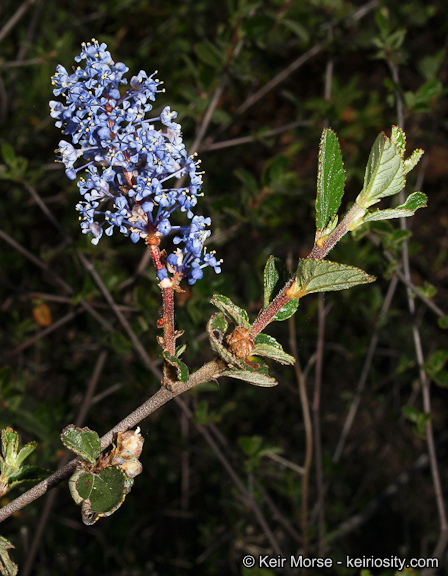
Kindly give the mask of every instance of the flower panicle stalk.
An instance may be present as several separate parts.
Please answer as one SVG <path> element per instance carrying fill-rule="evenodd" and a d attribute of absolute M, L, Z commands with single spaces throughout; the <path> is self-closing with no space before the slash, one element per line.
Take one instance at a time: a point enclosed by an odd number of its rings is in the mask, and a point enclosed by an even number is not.
<path fill-rule="evenodd" d="M 52 78 L 54 97 L 65 97 L 65 103 L 55 100 L 50 101 L 51 115 L 68 140 L 61 140 L 58 150 L 59 160 L 65 165 L 67 177 L 74 180 L 83 172 L 77 183 L 82 199 L 75 207 L 79 211 L 82 232 L 93 236 L 92 243 L 96 245 L 104 234 L 110 237 L 116 229 L 136 243 L 142 238 L 156 253 L 162 237 L 173 234 L 174 249 L 166 258 L 155 261 L 158 281 L 177 285 L 184 278 L 192 285 L 203 276 L 203 269 L 209 265 L 219 274 L 221 261 L 204 247 L 205 240 L 210 236 L 210 219 L 195 215 L 193 211 L 202 192 L 202 175 L 199 158 L 187 155 L 182 139 L 180 124 L 174 122 L 178 114 L 167 106 L 157 115 L 150 116 L 157 93 L 164 92 L 155 71 L 150 77 L 142 70 L 130 80 L 128 89 L 122 88 L 128 83 L 125 75 L 129 69 L 122 63 L 113 61 L 105 43 L 98 43 L 95 39 L 82 45 L 81 54 L 74 59 L 78 63 L 71 74 L 60 64 Z M 182 226 L 172 224 L 171 216 L 176 210 L 186 214 L 188 223 Z M 176 187 L 176 180 L 187 177 L 188 185 Z"/>

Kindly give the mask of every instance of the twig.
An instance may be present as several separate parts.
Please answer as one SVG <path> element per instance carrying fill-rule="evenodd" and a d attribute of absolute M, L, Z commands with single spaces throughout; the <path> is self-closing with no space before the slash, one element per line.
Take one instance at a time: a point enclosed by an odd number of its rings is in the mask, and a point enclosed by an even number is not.
<path fill-rule="evenodd" d="M 73 312 L 70 312 L 47 327 L 37 333 L 31 338 L 24 342 L 18 346 L 13 350 L 4 354 L 8 357 L 14 356 L 18 354 L 41 339 L 45 337 L 65 324 L 70 321 L 83 311 L 80 309 L 78 309 Z"/>
<path fill-rule="evenodd" d="M 32 58 L 25 60 L 19 60 L 8 62 L 4 62 L 0 63 L 0 69 L 7 69 L 20 68 L 37 65 L 42 65 L 44 61 L 40 56 L 36 58 Z"/>
<path fill-rule="evenodd" d="M 268 506 L 271 510 L 273 519 L 278 520 L 298 543 L 302 543 L 302 538 L 294 529 L 291 525 L 283 516 L 276 505 L 270 497 L 268 493 L 255 476 L 254 480 L 254 484 L 257 488 Z M 214 423 L 209 423 L 207 428 L 212 435 L 219 443 L 227 454 L 232 458 L 235 459 L 227 440 Z M 304 469 L 274 453 L 265 453 L 265 455 L 302 475 Z M 178 397 L 176 401 L 181 402 L 182 398 Z"/>
<path fill-rule="evenodd" d="M 50 278 L 61 287 L 68 293 L 73 293 L 72 288 L 62 279 L 50 269 L 48 265 L 34 255 L 8 235 L 7 233 L 0 229 L 0 237 L 37 266 L 46 272 L 49 278 Z"/>
<path fill-rule="evenodd" d="M 324 45 L 322 44 L 317 44 L 294 61 L 291 64 L 254 94 L 247 99 L 236 111 L 235 116 L 240 116 L 269 92 L 275 88 L 293 73 L 313 57 L 322 52 Z M 375 8 L 377 4 L 377 0 L 374 0 L 361 7 L 351 14 L 347 19 L 359 20 Z M 335 23 L 331 22 L 327 26 L 331 26 Z"/>
<path fill-rule="evenodd" d="M 325 311 L 323 294 L 319 294 L 318 323 L 318 335 L 316 349 L 316 361 L 315 378 L 314 395 L 312 407 L 313 419 L 313 427 L 314 445 L 316 464 L 316 477 L 318 508 L 318 541 L 317 554 L 320 558 L 324 556 L 324 536 L 325 514 L 324 492 L 323 479 L 322 456 L 322 445 L 320 421 L 320 407 L 322 380 L 323 354 L 325 337 Z"/>
<path fill-rule="evenodd" d="M 75 420 L 75 426 L 80 427 L 83 425 L 88 411 L 92 404 L 93 397 L 98 384 L 99 379 L 104 367 L 107 356 L 107 351 L 103 350 L 98 357 L 95 366 L 92 376 L 88 383 L 87 390 L 84 396 L 77 416 Z"/>
<path fill-rule="evenodd" d="M 100 276 L 95 269 L 93 265 L 82 253 L 78 252 L 78 256 L 86 270 L 90 273 L 106 299 L 110 306 L 133 343 L 140 356 L 140 357 L 146 366 L 157 378 L 160 382 L 161 377 L 159 370 L 155 364 L 150 358 L 146 351 L 127 320 L 120 309 L 115 302 Z"/>
<path fill-rule="evenodd" d="M 26 296 L 32 298 L 41 299 L 47 301 L 68 304 L 72 304 L 72 300 L 70 297 L 47 293 L 34 291 L 30 291 L 18 288 L 17 291 L 19 291 Z M 137 313 L 141 312 L 141 309 L 137 307 L 121 304 L 117 306 L 124 312 Z M 92 302 L 86 303 L 87 307 L 92 308 L 105 309 L 109 310 L 110 306 L 102 302 Z M 108 330 L 114 331 L 115 329 L 108 323 Z M 104 317 L 98 314 L 97 321 L 100 317 L 104 321 Z M 83 300 L 79 303 L 83 306 Z"/>
<path fill-rule="evenodd" d="M 251 96 L 236 110 L 235 115 L 237 117 L 242 115 L 251 107 L 268 93 L 280 84 L 294 72 L 307 62 L 309 60 L 318 54 L 323 50 L 323 44 L 317 44 L 298 58 L 259 90 Z"/>
<path fill-rule="evenodd" d="M 434 555 L 440 559 L 443 552 L 448 542 L 448 526 L 444 499 L 436 452 L 431 417 L 425 424 L 425 433 L 430 463 L 431 472 L 435 495 L 440 527 L 439 538 Z M 412 319 L 412 332 L 415 352 L 417 360 L 420 385 L 422 390 L 423 408 L 425 413 L 431 414 L 430 382 L 424 369 L 424 356 L 421 338 L 415 317 L 415 302 L 412 296 L 410 288 L 407 286 L 406 290 L 408 306 Z M 403 127 L 404 123 L 404 116 L 402 96 L 398 89 L 400 83 L 399 78 L 398 66 L 391 58 L 387 59 L 394 83 L 397 87 L 396 96 L 397 115 L 399 124 Z M 407 280 L 411 280 L 410 264 L 408 242 L 404 241 L 402 257 L 404 275 Z M 406 230 L 407 226 L 406 218 L 400 218 L 401 229 Z M 404 189 L 400 193 L 400 202 L 404 202 Z M 432 573 L 431 569 L 426 571 L 426 576 Z"/>
<path fill-rule="evenodd" d="M 371 518 L 379 508 L 383 504 L 390 498 L 398 492 L 401 487 L 407 484 L 416 472 L 427 467 L 429 462 L 428 454 L 424 453 L 418 458 L 409 470 L 400 474 L 395 482 L 389 484 L 381 494 L 366 505 L 363 510 L 342 523 L 333 531 L 326 536 L 326 542 L 329 544 L 357 530 Z"/>
<path fill-rule="evenodd" d="M 298 544 L 302 544 L 302 538 L 299 533 L 295 530 L 289 521 L 283 516 L 274 502 L 267 491 L 263 486 L 258 480 L 257 478 L 254 478 L 254 484 L 261 495 L 270 509 L 272 515 L 272 519 L 275 520 L 285 528 L 285 529 L 290 535 Z"/>
<path fill-rule="evenodd" d="M 396 277 L 393 277 L 389 285 L 379 316 L 378 325 L 373 334 L 370 340 L 362 371 L 350 409 L 344 424 L 343 429 L 332 460 L 335 463 L 339 461 L 347 438 L 351 428 L 360 404 L 361 398 L 370 370 L 371 365 L 376 349 L 378 342 L 380 328 L 390 306 L 398 281 Z"/>
<path fill-rule="evenodd" d="M 301 369 L 297 351 L 297 345 L 294 315 L 288 319 L 289 329 L 289 343 L 290 351 L 296 361 L 294 365 L 295 373 L 298 384 L 305 430 L 305 439 L 306 445 L 304 467 L 302 482 L 302 497 L 301 518 L 303 551 L 303 555 L 307 557 L 308 551 L 308 496 L 309 480 L 313 448 L 313 437 L 311 420 L 305 380 Z"/>
<path fill-rule="evenodd" d="M 223 74 L 210 102 L 209 106 L 192 145 L 190 148 L 190 154 L 193 154 L 198 151 L 199 146 L 203 139 L 210 122 L 213 114 L 217 106 L 220 99 L 225 86 L 227 82 L 227 74 Z"/>
<path fill-rule="evenodd" d="M 276 554 L 284 556 L 277 540 L 266 521 L 258 505 L 253 497 L 244 485 L 223 453 L 220 448 L 206 428 L 202 426 L 197 426 L 198 431 L 204 436 L 207 442 L 211 447 L 223 466 L 224 467 L 243 496 L 252 509 L 258 521 Z M 190 419 L 192 418 L 192 413 L 184 401 L 181 405 L 182 410 L 187 414 Z"/>
<path fill-rule="evenodd" d="M 25 0 L 8 21 L 2 28 L 0 31 L 0 41 L 1 43 L 9 33 L 16 25 L 25 14 L 29 8 L 36 0 Z"/>
<path fill-rule="evenodd" d="M 187 511 L 189 507 L 190 477 L 190 471 L 189 452 L 187 448 L 186 448 L 189 435 L 189 420 L 185 412 L 182 412 L 180 419 L 182 439 L 184 447 L 181 453 L 181 511 Z"/>
<path fill-rule="evenodd" d="M 105 449 L 111 444 L 116 433 L 125 431 L 135 426 L 173 398 L 202 383 L 215 379 L 225 367 L 221 361 L 211 361 L 192 374 L 187 383 L 177 382 L 172 392 L 164 387 L 159 390 L 150 398 L 115 426 L 101 438 L 101 450 Z M 70 476 L 79 463 L 79 459 L 75 458 L 65 466 L 5 506 L 0 509 L 0 522 L 32 502 Z"/>
<path fill-rule="evenodd" d="M 46 497 L 45 501 L 34 535 L 26 560 L 26 561 L 20 576 L 28 576 L 32 568 L 37 550 L 46 526 L 52 508 L 55 502 L 58 492 L 52 490 Z M 97 386 L 107 356 L 107 352 L 103 351 L 99 356 L 95 365 L 94 371 L 87 385 L 87 390 L 85 394 L 77 416 L 75 420 L 75 426 L 80 427 L 83 425 L 87 412 L 91 404 L 94 392 Z M 60 462 L 59 468 L 64 467 L 69 461 L 71 457 L 71 453 L 67 451 L 62 458 Z"/>
<path fill-rule="evenodd" d="M 226 148 L 233 147 L 259 141 L 263 141 L 264 139 L 272 137 L 298 127 L 311 126 L 314 122 L 305 120 L 292 122 L 274 129 L 252 136 L 246 136 L 232 139 L 220 142 L 205 144 L 199 149 L 201 153 L 214 151 Z"/>
<path fill-rule="evenodd" d="M 34 187 L 29 184 L 25 181 L 22 182 L 22 184 L 26 189 L 40 208 L 44 214 L 50 221 L 56 229 L 68 244 L 73 244 L 73 240 L 65 230 L 63 229 L 58 220 L 51 212 Z"/>
<path fill-rule="evenodd" d="M 413 283 L 411 279 L 409 278 L 397 267 L 394 271 L 396 275 L 404 285 L 408 287 L 415 295 L 418 298 L 431 310 L 439 317 L 442 317 L 446 315 L 444 311 L 441 309 L 433 302 L 420 291 L 417 286 Z M 384 252 L 385 256 L 388 261 L 391 262 L 394 260 L 393 256 L 387 252 Z"/>
<path fill-rule="evenodd" d="M 263 452 L 263 456 L 270 458 L 272 460 L 277 462 L 301 475 L 305 474 L 305 469 L 302 467 L 282 457 L 276 453 L 267 451 L 268 452 Z"/>

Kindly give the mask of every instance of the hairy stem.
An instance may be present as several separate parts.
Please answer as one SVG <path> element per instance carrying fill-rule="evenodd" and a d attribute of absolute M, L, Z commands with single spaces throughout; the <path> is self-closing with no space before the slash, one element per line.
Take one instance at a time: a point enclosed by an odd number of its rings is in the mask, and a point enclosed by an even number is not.
<path fill-rule="evenodd" d="M 177 381 L 172 391 L 163 387 L 144 403 L 115 426 L 101 438 L 101 450 L 106 449 L 112 442 L 116 433 L 125 431 L 135 426 L 173 398 L 202 383 L 215 379 L 226 367 L 222 361 L 211 361 L 192 374 L 187 383 Z M 0 509 L 0 523 L 4 520 L 24 507 L 43 495 L 49 490 L 68 478 L 79 464 L 80 460 L 76 458 L 62 468 L 5 506 Z"/>
<path fill-rule="evenodd" d="M 307 258 L 322 260 L 344 235 L 350 230 L 353 222 L 366 210 L 355 203 L 340 223 L 322 244 L 321 246 L 315 244 Z M 252 326 L 251 332 L 251 336 L 254 337 L 265 329 L 268 324 L 272 322 L 277 312 L 291 300 L 287 293 L 289 288 L 292 286 L 296 279 L 296 274 L 291 279 L 278 294 L 268 307 L 261 311 Z"/>

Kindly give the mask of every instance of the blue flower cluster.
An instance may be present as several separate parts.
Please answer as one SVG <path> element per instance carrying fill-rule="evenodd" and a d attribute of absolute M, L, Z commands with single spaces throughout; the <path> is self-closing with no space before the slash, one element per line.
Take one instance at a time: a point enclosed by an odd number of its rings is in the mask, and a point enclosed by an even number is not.
<path fill-rule="evenodd" d="M 71 142 L 63 140 L 59 143 L 58 153 L 66 168 L 66 175 L 74 181 L 81 170 L 86 172 L 77 183 L 83 199 L 76 207 L 80 214 L 82 232 L 93 235 L 92 243 L 96 245 L 104 233 L 110 236 L 115 228 L 135 242 L 142 238 L 149 244 L 159 241 L 161 237 L 174 233 L 173 244 L 183 244 L 166 258 L 166 267 L 158 268 L 157 277 L 161 281 L 176 273 L 176 280 L 186 278 L 190 284 L 203 277 L 203 267 L 212 266 L 217 274 L 221 271 L 220 264 L 212 252 L 207 253 L 204 243 L 209 234 L 210 219 L 194 215 L 192 209 L 196 206 L 202 183 L 202 173 L 197 170 L 201 161 L 187 155 L 182 139 L 180 125 L 174 121 L 178 114 L 166 106 L 158 117 L 146 118 L 157 93 L 162 91 L 160 81 L 142 71 L 131 79 L 128 90 L 119 88 L 128 83 L 124 76 L 129 70 L 123 63 L 115 63 L 106 49 L 106 44 L 93 41 L 82 45 L 81 54 L 74 59 L 79 63 L 85 61 L 84 67 L 78 65 L 70 75 L 61 64 L 52 79 L 54 96 L 65 96 L 65 103 L 50 101 L 51 116 L 56 119 L 56 126 L 71 138 Z M 187 227 L 171 224 L 171 215 L 177 210 L 185 213 L 190 222 Z M 181 178 L 190 180 L 187 186 L 175 186 L 175 181 Z M 156 129 L 155 122 L 160 123 L 164 128 Z M 82 157 L 82 165 L 75 167 Z"/>

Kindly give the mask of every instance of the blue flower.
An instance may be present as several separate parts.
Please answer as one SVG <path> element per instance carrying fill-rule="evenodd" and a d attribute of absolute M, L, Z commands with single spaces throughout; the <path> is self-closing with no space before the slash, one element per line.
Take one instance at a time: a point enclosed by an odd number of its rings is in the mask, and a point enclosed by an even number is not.
<path fill-rule="evenodd" d="M 79 212 L 82 232 L 93 236 L 92 243 L 97 244 L 104 233 L 110 236 L 116 228 L 135 243 L 140 239 L 163 238 L 174 232 L 173 243 L 180 246 L 167 259 L 165 268 L 157 271 L 159 281 L 167 278 L 169 272 L 177 275 L 177 279 L 186 278 L 191 285 L 202 276 L 204 267 L 210 266 L 220 273 L 220 264 L 212 254 L 205 251 L 204 243 L 209 234 L 210 219 L 194 215 L 197 199 L 201 194 L 202 174 L 199 170 L 199 160 L 188 156 L 183 143 L 180 124 L 174 122 L 178 114 L 167 105 L 158 116 L 146 118 L 158 93 L 163 91 L 155 73 L 149 76 L 143 71 L 132 77 L 128 89 L 124 88 L 128 69 L 123 63 L 113 61 L 105 43 L 93 41 L 82 45 L 81 54 L 74 59 L 78 64 L 72 74 L 59 64 L 52 79 L 54 95 L 66 97 L 64 103 L 52 99 L 50 115 L 71 141 L 63 140 L 59 143 L 59 159 L 65 165 L 67 177 L 76 179 L 79 171 L 86 172 L 77 183 L 83 199 L 75 206 Z M 185 226 L 173 225 L 171 215 L 177 211 L 185 214 L 191 223 Z M 176 187 L 176 181 L 186 177 L 190 181 L 184 187 Z M 79 158 L 84 161 L 77 166 Z"/>

